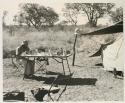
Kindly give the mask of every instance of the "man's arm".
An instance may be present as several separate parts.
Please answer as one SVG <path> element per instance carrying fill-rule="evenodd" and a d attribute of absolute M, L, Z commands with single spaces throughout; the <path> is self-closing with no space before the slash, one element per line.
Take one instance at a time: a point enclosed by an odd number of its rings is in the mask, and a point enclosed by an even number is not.
<path fill-rule="evenodd" d="M 19 55 L 19 47 L 17 47 L 16 50 L 16 56 Z"/>

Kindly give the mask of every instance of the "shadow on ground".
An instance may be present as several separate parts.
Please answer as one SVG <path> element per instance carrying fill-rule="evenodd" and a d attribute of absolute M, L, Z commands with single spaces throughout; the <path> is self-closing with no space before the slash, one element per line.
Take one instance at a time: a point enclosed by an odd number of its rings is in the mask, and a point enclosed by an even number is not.
<path fill-rule="evenodd" d="M 103 68 L 103 64 L 101 63 L 97 63 L 99 64 L 95 64 L 95 66 L 102 66 Z"/>
<path fill-rule="evenodd" d="M 57 72 L 48 71 L 47 70 L 46 75 L 61 75 L 61 73 Z"/>
<path fill-rule="evenodd" d="M 69 79 L 63 79 L 59 80 L 59 79 L 54 82 L 54 84 L 61 85 L 67 85 L 65 84 L 73 86 L 76 85 L 95 85 L 95 84 L 97 80 L 98 79 L 92 78 L 71 78 Z M 47 80 L 43 83 L 48 84 L 50 84 L 54 81 Z"/>
<path fill-rule="evenodd" d="M 59 75 L 56 80 L 56 77 L 49 77 L 35 76 L 31 79 L 39 81 L 44 81 L 44 84 L 52 84 L 54 80 L 54 84 L 59 85 L 67 85 L 65 84 L 73 86 L 76 85 L 95 85 L 97 80 L 96 78 L 73 78 L 69 76 Z"/>

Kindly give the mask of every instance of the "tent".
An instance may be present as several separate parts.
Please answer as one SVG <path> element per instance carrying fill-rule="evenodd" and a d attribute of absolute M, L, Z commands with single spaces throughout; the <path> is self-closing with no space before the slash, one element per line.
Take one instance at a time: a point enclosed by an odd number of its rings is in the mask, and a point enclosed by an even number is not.
<path fill-rule="evenodd" d="M 123 32 L 123 21 L 121 21 L 117 23 L 108 27 L 107 27 L 100 29 L 99 29 L 95 31 L 83 34 L 81 34 L 81 36 L 86 35 L 100 35 L 109 34 L 116 33 Z"/>
<path fill-rule="evenodd" d="M 111 26 L 101 29 L 88 33 L 84 34 L 81 34 L 81 36 L 86 35 L 103 35 L 118 34 L 118 33 L 120 34 L 119 38 L 118 37 L 115 41 L 109 42 L 111 43 L 102 44 L 100 48 L 96 53 L 89 57 L 100 56 L 100 54 L 102 58 L 102 62 L 105 70 L 112 71 L 115 69 L 118 71 L 123 71 L 124 69 L 124 40 L 123 35 L 120 35 L 123 34 L 123 21 L 121 21 Z"/>
<path fill-rule="evenodd" d="M 103 62 L 104 69 L 111 71 L 114 70 L 115 67 L 117 71 L 123 71 L 124 69 L 124 41 L 123 37 L 120 37 L 120 38 L 113 43 L 114 44 L 109 45 L 104 49 L 102 49 L 103 59 L 102 58 Z"/>

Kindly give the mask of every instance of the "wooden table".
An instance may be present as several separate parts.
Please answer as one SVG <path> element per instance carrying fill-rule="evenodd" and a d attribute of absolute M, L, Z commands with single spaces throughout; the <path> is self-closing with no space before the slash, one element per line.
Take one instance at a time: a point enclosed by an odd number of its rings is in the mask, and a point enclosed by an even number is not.
<path fill-rule="evenodd" d="M 51 59 L 53 59 L 57 62 L 63 65 L 62 66 L 64 77 L 66 74 L 65 73 L 65 69 L 64 62 L 66 61 L 67 66 L 69 71 L 69 78 L 68 79 L 70 83 L 70 79 L 73 73 L 71 73 L 70 66 L 69 67 L 68 57 L 69 57 L 73 54 L 68 54 L 70 55 L 24 55 L 19 57 L 28 59 L 33 58 L 31 59 L 35 61 L 35 64 L 37 62 L 37 58 L 40 57 Z M 54 100 L 51 96 L 51 94 L 50 94 L 53 89 L 52 89 L 56 80 L 58 79 L 58 75 L 53 81 L 51 84 L 51 85 L 48 89 L 48 95 L 53 102 Z M 57 99 L 58 102 L 59 100 L 59 99 L 65 90 L 66 90 L 67 84 L 65 84 L 65 86 L 61 93 L 59 95 Z M 12 57 L 12 61 L 14 64 L 13 59 L 13 58 L 17 58 L 16 57 Z"/>
<path fill-rule="evenodd" d="M 20 56 L 20 58 L 24 58 L 30 60 L 31 59 L 35 61 L 36 64 L 38 60 L 37 61 L 38 56 L 40 58 L 44 58 L 53 59 L 57 62 L 61 64 L 62 64 L 63 73 L 65 76 L 66 72 L 65 74 L 65 69 L 64 62 L 66 61 L 67 66 L 70 74 L 71 74 L 71 71 L 68 60 L 68 57 L 72 55 L 73 54 L 67 55 L 49 55 L 37 54 L 39 55 L 35 54 L 37 55 L 31 55 L 28 54 Z M 41 64 L 40 69 L 42 66 Z M 13 63 L 13 60 L 12 61 Z"/>
<path fill-rule="evenodd" d="M 38 57 L 41 57 L 41 58 L 48 58 L 48 59 L 51 58 L 58 62 L 57 62 L 62 64 L 62 69 L 63 69 L 63 72 L 65 76 L 65 66 L 64 66 L 64 61 L 66 61 L 67 64 L 67 67 L 68 67 L 70 75 L 71 74 L 71 70 L 70 70 L 69 62 L 68 62 L 68 58 L 70 55 L 62 56 L 62 55 L 58 56 L 58 55 L 55 55 L 55 56 L 49 56 L 49 55 L 25 55 L 21 57 L 24 57 L 28 59 L 33 58 L 36 63 L 36 60 Z M 60 60 L 57 60 L 57 59 L 60 59 Z M 60 60 L 61 60 L 61 61 Z"/>

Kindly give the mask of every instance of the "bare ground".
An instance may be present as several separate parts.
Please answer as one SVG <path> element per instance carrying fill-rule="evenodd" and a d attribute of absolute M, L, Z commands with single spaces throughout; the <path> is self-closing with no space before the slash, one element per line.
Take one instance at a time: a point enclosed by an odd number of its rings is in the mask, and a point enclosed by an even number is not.
<path fill-rule="evenodd" d="M 71 70 L 74 73 L 70 81 L 65 80 L 58 82 L 57 83 L 60 90 L 58 93 L 54 94 L 52 94 L 53 99 L 56 100 L 63 89 L 64 89 L 65 85 L 66 83 L 67 85 L 66 89 L 63 93 L 59 99 L 59 101 L 105 101 L 123 101 L 124 96 L 124 92 L 123 79 L 116 79 L 114 78 L 112 73 L 108 72 L 103 70 L 101 66 L 95 66 L 95 64 L 101 63 L 101 58 L 99 57 L 90 58 L 88 55 L 89 54 L 85 54 L 82 52 L 83 53 L 78 53 L 76 58 L 76 62 L 74 67 L 72 66 L 71 65 L 72 58 L 69 58 L 69 62 Z M 4 78 L 3 85 L 4 90 L 2 91 L 6 92 L 10 91 L 19 90 L 25 92 L 26 101 L 36 101 L 34 97 L 32 95 L 30 91 L 30 90 L 41 87 L 46 86 L 50 86 L 51 82 L 52 81 L 54 77 L 56 77 L 58 73 L 62 73 L 62 69 L 61 64 L 57 64 L 54 60 L 50 60 L 50 65 L 46 67 L 49 72 L 48 74 L 45 74 L 41 71 L 36 72 L 35 75 L 40 77 L 36 79 L 24 79 L 23 81 L 23 71 L 25 70 L 21 69 L 17 70 L 18 69 L 14 68 L 11 62 L 11 59 L 4 59 L 3 78 Z M 47 101 L 51 101 L 51 99 L 47 98 L 46 99 Z M 66 67 L 66 73 L 68 73 L 68 69 Z"/>

